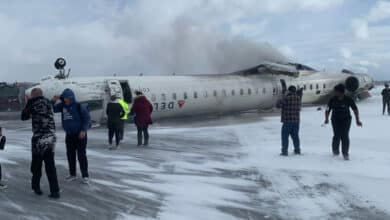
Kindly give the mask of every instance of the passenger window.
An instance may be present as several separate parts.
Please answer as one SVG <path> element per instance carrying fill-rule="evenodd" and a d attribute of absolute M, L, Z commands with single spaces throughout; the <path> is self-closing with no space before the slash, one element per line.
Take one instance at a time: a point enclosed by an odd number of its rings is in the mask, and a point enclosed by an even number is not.
<path fill-rule="evenodd" d="M 233 95 L 231 96 L 235 96 L 235 90 L 232 90 L 231 94 Z"/>
<path fill-rule="evenodd" d="M 177 100 L 177 94 L 175 93 L 172 94 L 172 99 L 175 100 Z"/>
<path fill-rule="evenodd" d="M 206 91 L 204 91 L 203 95 L 206 99 L 208 96 L 208 92 Z"/>
<path fill-rule="evenodd" d="M 240 89 L 240 95 L 243 96 L 244 94 L 244 90 L 242 89 Z"/>
<path fill-rule="evenodd" d="M 183 98 L 185 99 L 189 99 L 188 98 L 187 92 L 184 92 Z"/>
<path fill-rule="evenodd" d="M 326 89 L 326 84 L 323 84 L 323 89 Z"/>
<path fill-rule="evenodd" d="M 276 88 L 273 88 L 273 94 L 276 94 Z"/>
<path fill-rule="evenodd" d="M 156 102 L 156 95 L 154 94 L 152 94 L 151 98 L 152 102 Z"/>
<path fill-rule="evenodd" d="M 303 90 L 306 90 L 306 85 L 303 85 Z"/>
<path fill-rule="evenodd" d="M 226 98 L 227 94 L 226 90 L 222 90 L 223 97 L 224 95 Z"/>
<path fill-rule="evenodd" d="M 259 92 L 259 88 L 256 88 L 256 93 L 258 96 Z"/>
<path fill-rule="evenodd" d="M 161 94 L 161 97 L 162 101 L 166 101 L 166 94 Z"/>
<path fill-rule="evenodd" d="M 266 88 L 263 88 L 263 94 L 266 94 Z"/>
<path fill-rule="evenodd" d="M 194 92 L 194 98 L 197 99 L 198 97 L 198 93 L 196 92 Z"/>
<path fill-rule="evenodd" d="M 252 93 L 252 91 L 249 87 L 248 91 L 248 95 L 251 95 Z"/>
<path fill-rule="evenodd" d="M 218 95 L 217 91 L 215 89 L 213 92 L 214 97 L 217 97 Z"/>
<path fill-rule="evenodd" d="M 310 90 L 313 90 L 313 86 L 314 85 L 310 84 Z"/>
<path fill-rule="evenodd" d="M 316 84 L 316 88 L 318 91 L 319 87 L 319 84 Z"/>

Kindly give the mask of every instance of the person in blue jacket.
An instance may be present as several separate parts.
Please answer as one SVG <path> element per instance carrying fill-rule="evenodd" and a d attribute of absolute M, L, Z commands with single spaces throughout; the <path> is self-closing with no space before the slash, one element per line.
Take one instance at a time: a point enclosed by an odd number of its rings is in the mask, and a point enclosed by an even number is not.
<path fill-rule="evenodd" d="M 65 179 L 68 181 L 73 181 L 77 179 L 76 170 L 76 154 L 77 156 L 82 176 L 82 181 L 87 184 L 89 181 L 88 166 L 88 162 L 86 153 L 87 141 L 87 131 L 90 126 L 90 116 L 88 111 L 86 107 L 77 102 L 74 92 L 70 89 L 65 89 L 61 96 L 54 96 L 52 100 L 54 112 L 62 114 L 62 126 L 66 134 L 66 144 L 67 156 L 69 167 L 69 176 Z"/>

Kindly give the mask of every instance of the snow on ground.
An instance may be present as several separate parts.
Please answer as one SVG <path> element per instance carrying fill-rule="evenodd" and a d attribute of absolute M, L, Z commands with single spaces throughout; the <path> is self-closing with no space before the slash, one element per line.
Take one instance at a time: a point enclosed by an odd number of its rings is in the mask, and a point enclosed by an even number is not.
<path fill-rule="evenodd" d="M 390 183 L 390 152 L 386 133 L 390 117 L 381 115 L 381 101 L 377 90 L 370 100 L 359 103 L 364 128 L 351 127 L 351 162 L 332 157 L 330 147 L 332 132 L 330 126 L 322 127 L 323 111 L 317 111 L 316 107 L 304 108 L 302 115 L 301 133 L 303 156 L 280 157 L 280 124 L 278 115 L 262 115 L 251 113 L 220 118 L 172 123 L 163 122 L 152 128 L 152 145 L 147 148 L 135 148 L 135 132 L 133 126 L 129 125 L 125 142 L 119 151 L 108 151 L 106 144 L 106 129 L 93 129 L 89 133 L 89 162 L 92 182 L 88 187 L 79 182 L 65 183 L 64 178 L 67 174 L 67 165 L 63 141 L 63 132 L 58 133 L 59 138 L 56 157 L 58 174 L 62 191 L 62 198 L 56 202 L 45 197 L 37 197 L 30 192 L 29 185 L 30 140 L 31 133 L 29 124 L 20 122 L 1 122 L 2 126 L 7 128 L 8 145 L 5 152 L 0 152 L 0 158 L 3 168 L 3 176 L 10 188 L 0 193 L 0 219 L 39 219 L 159 219 L 164 220 L 267 219 L 390 219 L 390 191 L 388 187 Z M 47 194 L 48 188 L 46 178 L 42 177 L 42 188 Z"/>

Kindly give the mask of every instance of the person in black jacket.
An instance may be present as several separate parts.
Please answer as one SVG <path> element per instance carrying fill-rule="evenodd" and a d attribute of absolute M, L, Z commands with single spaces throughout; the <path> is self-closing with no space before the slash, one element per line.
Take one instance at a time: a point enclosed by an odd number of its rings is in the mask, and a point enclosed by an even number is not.
<path fill-rule="evenodd" d="M 339 156 L 339 150 L 340 140 L 342 143 L 342 150 L 343 156 L 345 160 L 349 160 L 349 146 L 350 142 L 349 138 L 349 134 L 351 123 L 352 118 L 350 112 L 350 107 L 353 111 L 355 116 L 357 126 L 362 127 L 362 122 L 360 121 L 358 108 L 355 102 L 352 98 L 345 95 L 345 87 L 343 84 L 339 84 L 334 88 L 335 96 L 329 101 L 327 109 L 325 115 L 325 124 L 329 124 L 329 116 L 332 111 L 332 116 L 331 118 L 334 135 L 332 144 L 332 148 L 334 156 Z"/>
<path fill-rule="evenodd" d="M 116 96 L 112 96 L 111 98 L 111 102 L 107 104 L 106 112 L 107 116 L 107 120 L 108 132 L 110 149 L 112 150 L 117 149 L 120 143 L 121 137 L 122 118 L 125 114 L 125 113 L 122 107 L 118 101 Z M 112 144 L 113 137 L 115 134 L 116 145 L 114 148 Z"/>
<path fill-rule="evenodd" d="M 390 116 L 390 91 L 389 84 L 386 83 L 384 88 L 381 93 L 383 100 L 383 115 L 385 114 L 386 108 L 387 106 L 387 112 Z"/>
<path fill-rule="evenodd" d="M 6 141 L 6 137 L 4 136 L 3 135 L 2 131 L 2 127 L 0 127 L 0 150 L 4 150 L 5 145 Z M 6 184 L 2 182 L 2 168 L 0 163 L 0 190 L 6 189 L 7 187 L 7 185 Z"/>
<path fill-rule="evenodd" d="M 53 114 L 52 105 L 49 100 L 43 97 L 42 90 L 38 88 L 34 88 L 31 93 L 31 96 L 22 112 L 21 119 L 25 121 L 32 118 L 32 128 L 33 132 L 32 143 L 32 159 L 31 166 L 32 178 L 31 182 L 33 191 L 38 195 L 42 195 L 43 194 L 40 187 L 40 181 L 42 174 L 42 164 L 45 163 L 45 167 L 46 173 L 50 187 L 51 194 L 48 197 L 56 199 L 60 197 L 59 188 L 56 169 L 55 165 L 54 154 L 56 139 L 55 131 L 56 129 Z"/>

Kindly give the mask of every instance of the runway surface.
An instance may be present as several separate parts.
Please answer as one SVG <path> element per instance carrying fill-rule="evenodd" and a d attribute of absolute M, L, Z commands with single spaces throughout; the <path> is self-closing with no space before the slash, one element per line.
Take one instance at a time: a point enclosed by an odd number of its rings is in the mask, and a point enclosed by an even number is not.
<path fill-rule="evenodd" d="M 47 199 L 48 187 L 45 175 L 41 182 L 46 196 L 38 197 L 30 191 L 30 122 L 2 121 L 1 126 L 5 127 L 8 140 L 6 151 L 0 153 L 0 158 L 3 169 L 3 177 L 10 188 L 0 192 L 0 219 L 70 219 L 159 219 L 163 220 L 270 219 L 365 219 L 375 220 L 390 219 L 390 171 L 390 151 L 387 132 L 390 116 L 381 116 L 381 100 L 376 90 L 373 98 L 359 104 L 364 128 L 357 128 L 354 124 L 351 131 L 351 161 L 346 162 L 331 156 L 330 147 L 332 132 L 330 127 L 322 127 L 323 111 L 317 111 L 317 107 L 306 107 L 302 113 L 301 133 L 303 156 L 280 157 L 280 123 L 278 114 L 268 115 L 253 113 L 191 121 L 157 123 L 151 130 L 151 144 L 148 148 L 135 146 L 136 138 L 135 130 L 132 125 L 128 125 L 125 140 L 118 151 L 109 151 L 107 147 L 106 132 L 104 128 L 94 129 L 89 132 L 88 154 L 91 185 L 83 185 L 80 180 L 68 183 L 63 179 L 68 175 L 63 133 L 59 127 L 58 142 L 56 150 L 56 161 L 62 196 L 60 200 Z"/>

